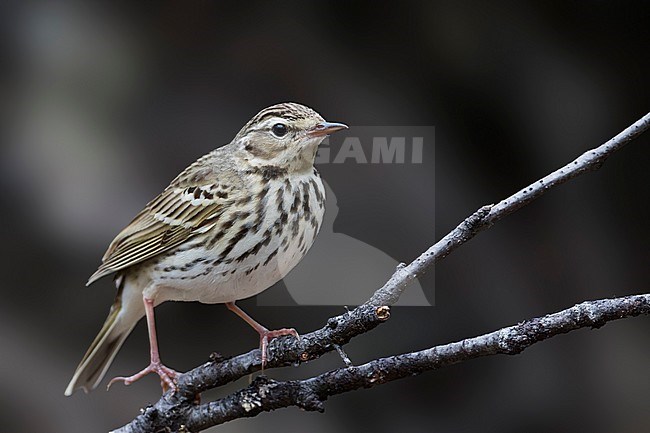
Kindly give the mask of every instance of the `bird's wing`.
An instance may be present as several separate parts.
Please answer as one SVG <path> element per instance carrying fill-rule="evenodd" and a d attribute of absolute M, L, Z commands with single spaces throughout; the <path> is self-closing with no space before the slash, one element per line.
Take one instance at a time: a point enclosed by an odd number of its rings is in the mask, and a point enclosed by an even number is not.
<path fill-rule="evenodd" d="M 102 260 L 102 264 L 89 279 L 87 285 L 107 275 L 144 261 L 179 245 L 197 234 L 204 233 L 212 228 L 226 208 L 235 200 L 232 189 L 224 190 L 222 185 L 215 184 L 195 185 L 176 185 L 172 184 L 165 191 L 149 203 L 134 219 L 127 227 L 120 232 L 110 245 Z"/>

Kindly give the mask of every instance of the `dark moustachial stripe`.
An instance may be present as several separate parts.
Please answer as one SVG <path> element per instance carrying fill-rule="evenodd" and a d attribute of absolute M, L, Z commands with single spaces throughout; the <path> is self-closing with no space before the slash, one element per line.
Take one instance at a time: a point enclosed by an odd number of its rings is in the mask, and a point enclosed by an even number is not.
<path fill-rule="evenodd" d="M 259 166 L 248 169 L 245 173 L 248 174 L 253 174 L 261 176 L 265 181 L 277 179 L 284 176 L 289 172 L 286 168 L 270 165 L 265 165 L 263 166 Z"/>

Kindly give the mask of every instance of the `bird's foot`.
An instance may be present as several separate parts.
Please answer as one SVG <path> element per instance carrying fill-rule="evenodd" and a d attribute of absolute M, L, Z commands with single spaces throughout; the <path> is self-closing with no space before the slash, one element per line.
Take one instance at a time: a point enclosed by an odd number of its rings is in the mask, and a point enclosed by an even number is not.
<path fill-rule="evenodd" d="M 159 361 L 152 361 L 149 366 L 134 375 L 126 377 L 114 377 L 108 384 L 107 389 L 109 389 L 112 384 L 120 381 L 127 385 L 131 384 L 145 376 L 151 373 L 156 373 L 160 378 L 163 393 L 170 389 L 177 390 L 176 382 L 180 373 L 164 365 Z"/>
<path fill-rule="evenodd" d="M 296 330 L 292 328 L 286 328 L 275 330 L 270 330 L 260 324 L 251 317 L 232 302 L 229 302 L 225 304 L 227 308 L 236 314 L 245 321 L 258 332 L 260 337 L 261 361 L 262 371 L 266 364 L 268 356 L 267 355 L 268 342 L 274 338 L 287 335 L 291 335 L 300 341 L 300 337 Z"/>
<path fill-rule="evenodd" d="M 296 330 L 292 328 L 284 328 L 276 330 L 269 330 L 265 328 L 258 330 L 260 337 L 260 346 L 262 361 L 262 369 L 264 369 L 268 358 L 267 351 L 269 341 L 275 338 L 282 336 L 291 335 L 300 341 L 300 337 Z"/>

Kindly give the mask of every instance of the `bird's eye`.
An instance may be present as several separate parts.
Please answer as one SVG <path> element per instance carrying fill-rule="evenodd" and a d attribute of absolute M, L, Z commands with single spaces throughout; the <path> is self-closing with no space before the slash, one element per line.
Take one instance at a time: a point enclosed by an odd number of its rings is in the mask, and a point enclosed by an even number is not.
<path fill-rule="evenodd" d="M 288 131 L 287 126 L 284 124 L 280 123 L 276 123 L 271 127 L 273 134 L 277 137 L 283 137 Z"/>

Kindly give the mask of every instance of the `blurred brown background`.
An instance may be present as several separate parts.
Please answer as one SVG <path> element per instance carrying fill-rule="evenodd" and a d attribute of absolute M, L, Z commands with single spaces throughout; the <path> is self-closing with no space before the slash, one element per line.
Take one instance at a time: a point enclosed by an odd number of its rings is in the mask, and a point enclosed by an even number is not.
<path fill-rule="evenodd" d="M 0 167 L 2 226 L 2 300 L 0 304 L 0 421 L 5 432 L 106 431 L 126 423 L 160 394 L 156 378 L 148 378 L 134 385 L 65 398 L 62 394 L 74 368 L 103 322 L 115 292 L 108 278 L 89 288 L 83 287 L 113 236 L 184 167 L 200 155 L 228 141 L 257 110 L 277 102 L 291 100 L 311 105 L 329 119 L 356 125 L 435 125 L 435 170 L 402 177 L 394 167 L 323 166 L 322 173 L 337 194 L 339 213 L 334 228 L 400 259 L 408 262 L 479 206 L 497 201 L 609 138 L 644 114 L 650 108 L 648 2 L 424 2 L 356 3 L 186 2 L 114 3 L 10 1 L 0 5 L 3 128 Z M 465 245 L 419 281 L 435 307 L 396 307 L 390 322 L 349 344 L 348 352 L 354 363 L 476 335 L 591 299 L 648 291 L 648 172 L 650 135 L 645 135 L 614 156 L 599 171 L 560 187 Z M 226 432 L 281 431 L 536 432 L 554 431 L 639 432 L 650 426 L 649 318 L 637 318 L 610 324 L 597 331 L 582 330 L 534 346 L 518 357 L 489 357 L 380 387 L 331 398 L 324 414 L 305 413 L 293 408 L 233 422 L 215 429 Z M 157 314 L 163 360 L 182 371 L 205 361 L 213 350 L 228 356 L 252 349 L 258 342 L 252 330 L 223 307 L 176 303 L 160 306 Z M 295 326 L 301 333 L 319 327 L 342 307 L 259 307 L 253 299 L 241 303 L 255 318 L 270 326 Z M 148 358 L 146 331 L 141 322 L 118 356 L 108 375 L 131 373 L 145 366 Z M 302 367 L 269 372 L 275 378 L 303 377 L 343 365 L 334 354 Z M 243 381 L 214 393 L 219 396 L 243 385 Z M 425 149 L 426 166 L 433 170 L 432 153 Z"/>

